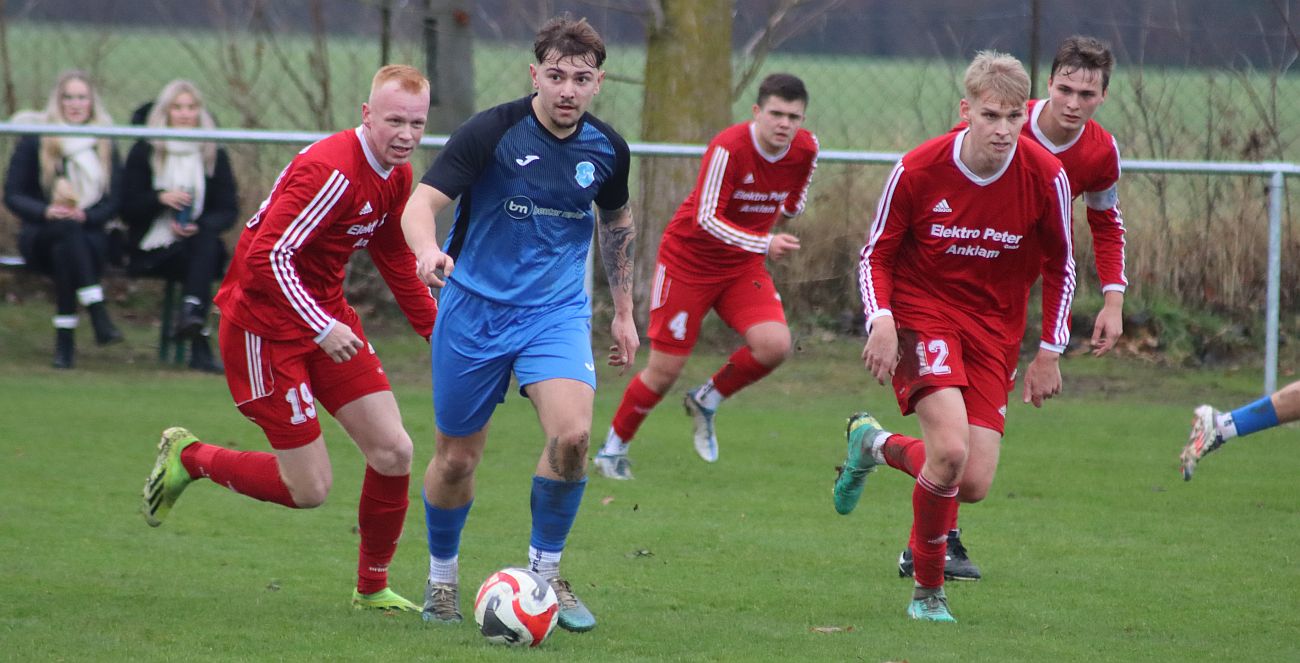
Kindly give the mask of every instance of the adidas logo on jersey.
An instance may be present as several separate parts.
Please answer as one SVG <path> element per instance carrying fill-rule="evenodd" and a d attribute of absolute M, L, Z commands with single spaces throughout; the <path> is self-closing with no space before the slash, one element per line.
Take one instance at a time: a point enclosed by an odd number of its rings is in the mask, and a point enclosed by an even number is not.
<path fill-rule="evenodd" d="M 753 184 L 755 181 L 754 175 L 751 173 L 747 173 L 741 182 L 744 184 Z"/>
<path fill-rule="evenodd" d="M 932 209 L 933 212 L 940 213 L 950 213 L 953 211 L 946 199 L 941 199 Z"/>
<path fill-rule="evenodd" d="M 369 214 L 373 212 L 373 208 L 370 202 L 366 201 L 364 205 L 358 214 L 359 216 L 363 216 Z"/>

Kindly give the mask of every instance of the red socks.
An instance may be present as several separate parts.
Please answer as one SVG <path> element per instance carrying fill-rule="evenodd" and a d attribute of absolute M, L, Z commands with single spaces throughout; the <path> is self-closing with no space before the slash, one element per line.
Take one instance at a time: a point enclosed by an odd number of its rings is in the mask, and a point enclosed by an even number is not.
<path fill-rule="evenodd" d="M 954 518 L 957 506 L 956 497 L 958 490 L 956 486 L 941 486 L 930 481 L 923 476 L 918 476 L 913 492 L 913 541 L 914 577 L 919 586 L 927 588 L 942 587 L 944 579 L 944 570 L 947 541 L 948 525 Z"/>
<path fill-rule="evenodd" d="M 276 503 L 292 508 L 297 508 L 287 486 L 280 475 L 276 455 L 266 452 L 236 451 L 200 442 L 189 444 L 181 453 L 181 462 L 192 477 L 205 477 L 235 492 L 258 500 Z"/>
<path fill-rule="evenodd" d="M 381 590 L 388 586 L 388 568 L 396 549 L 402 530 L 409 502 L 408 493 L 410 475 L 385 476 L 367 465 L 358 510 L 358 520 L 360 535 L 360 548 L 357 591 L 362 594 L 370 594 Z"/>
<path fill-rule="evenodd" d="M 723 397 L 729 397 L 740 390 L 768 375 L 776 367 L 767 367 L 758 362 L 753 356 L 748 346 L 743 346 L 731 355 L 726 363 L 712 376 L 712 382 L 716 391 Z"/>
<path fill-rule="evenodd" d="M 892 467 L 900 470 L 915 478 L 919 475 L 926 459 L 926 454 L 923 440 L 899 434 L 893 434 L 887 438 L 881 450 L 887 464 Z"/>
<path fill-rule="evenodd" d="M 612 427 L 615 432 L 625 443 L 630 442 L 649 413 L 663 398 L 663 394 L 658 394 L 654 392 L 642 382 L 639 373 L 631 379 L 625 391 L 623 397 L 612 421 Z"/>

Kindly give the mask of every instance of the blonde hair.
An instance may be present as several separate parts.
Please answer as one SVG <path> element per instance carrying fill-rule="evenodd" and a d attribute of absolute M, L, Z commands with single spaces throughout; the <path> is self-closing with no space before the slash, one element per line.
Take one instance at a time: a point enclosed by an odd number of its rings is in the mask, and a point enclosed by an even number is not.
<path fill-rule="evenodd" d="M 79 80 L 86 84 L 89 90 L 92 102 L 90 115 L 85 124 L 90 125 L 109 125 L 113 123 L 89 74 L 83 70 L 71 69 L 60 73 L 49 95 L 44 114 L 47 122 L 53 124 L 68 124 L 62 112 L 62 96 L 68 83 L 74 80 Z M 40 185 L 48 195 L 51 191 L 55 180 L 61 172 L 63 161 L 60 136 L 45 134 L 39 140 Z M 106 138 L 96 140 L 96 150 L 107 179 L 106 187 L 112 178 L 112 142 Z"/>
<path fill-rule="evenodd" d="M 973 102 L 990 93 L 996 100 L 1013 105 L 1022 105 L 1027 102 L 1030 92 L 1030 79 L 1023 66 L 1016 58 L 1008 54 L 990 50 L 984 50 L 978 52 L 966 70 L 964 81 L 966 99 Z"/>
<path fill-rule="evenodd" d="M 164 86 L 150 109 L 146 121 L 146 126 L 153 128 L 169 128 L 169 109 L 180 94 L 189 93 L 199 107 L 198 127 L 202 129 L 214 129 L 216 125 L 206 106 L 202 95 L 194 83 L 184 79 L 175 79 Z M 214 142 L 204 142 L 199 145 L 206 175 L 211 178 L 215 169 L 217 147 Z M 165 151 L 164 144 L 165 140 L 156 139 L 151 141 L 153 152 L 151 159 L 152 165 L 155 172 L 162 168 L 162 161 Z"/>
<path fill-rule="evenodd" d="M 402 91 L 412 94 L 417 94 L 429 88 L 429 82 L 421 72 L 412 66 L 397 64 L 389 64 L 380 68 L 373 77 L 370 93 L 371 100 L 379 89 L 389 82 L 396 81 Z"/>

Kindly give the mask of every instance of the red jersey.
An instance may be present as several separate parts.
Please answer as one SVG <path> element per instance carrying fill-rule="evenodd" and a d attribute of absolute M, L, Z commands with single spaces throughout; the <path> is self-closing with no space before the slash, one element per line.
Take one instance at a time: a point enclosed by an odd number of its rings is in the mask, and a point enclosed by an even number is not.
<path fill-rule="evenodd" d="M 1097 274 L 1103 291 L 1115 291 L 1124 292 L 1128 283 L 1125 274 L 1125 230 L 1118 202 L 1118 182 L 1120 175 L 1120 156 L 1117 143 L 1113 136 L 1094 120 L 1090 119 L 1075 139 L 1063 145 L 1053 144 L 1042 132 L 1038 123 L 1040 114 L 1047 105 L 1043 100 L 1029 100 L 1028 105 L 1029 117 L 1027 130 L 1022 133 L 1046 149 L 1059 159 L 1065 169 L 1074 195 L 1082 195 L 1087 209 L 1086 217 L 1091 230 Z"/>
<path fill-rule="evenodd" d="M 771 155 L 760 150 L 751 121 L 726 128 L 712 140 L 705 155 L 695 188 L 681 205 L 665 230 L 660 246 L 658 260 L 676 271 L 710 280 L 727 278 L 763 261 L 771 240 L 771 231 L 780 215 L 792 217 L 802 213 L 819 149 L 817 140 L 811 132 L 800 128 L 783 153 Z"/>
<path fill-rule="evenodd" d="M 214 300 L 224 316 L 237 325 L 265 338 L 280 340 L 312 338 L 319 343 L 338 321 L 355 315 L 343 296 L 344 267 L 355 250 L 365 247 L 413 328 L 427 339 L 436 316 L 436 305 L 428 289 L 416 276 L 414 256 L 407 247 L 399 222 L 411 189 L 412 171 L 409 163 L 387 170 L 377 161 L 358 128 L 334 134 L 303 149 L 279 175 L 273 189 L 241 234 L 232 264 Z"/>
<path fill-rule="evenodd" d="M 979 178 L 958 159 L 967 129 L 932 139 L 904 155 L 887 180 L 860 262 L 859 283 L 868 323 L 881 315 L 892 314 L 899 327 L 908 327 L 910 316 L 922 313 L 951 321 L 955 327 L 982 331 L 994 341 L 1015 346 L 1024 333 L 1028 293 L 1041 272 L 1043 279 L 1042 347 L 1062 353 L 1069 339 L 1069 314 L 1075 283 L 1069 220 L 1070 188 L 1060 162 L 1035 143 L 1021 136 L 1002 170 L 986 179 Z"/>

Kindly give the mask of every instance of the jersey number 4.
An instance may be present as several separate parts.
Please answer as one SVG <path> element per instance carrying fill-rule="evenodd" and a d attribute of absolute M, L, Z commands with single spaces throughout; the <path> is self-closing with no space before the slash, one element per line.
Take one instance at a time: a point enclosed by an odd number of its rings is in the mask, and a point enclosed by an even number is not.
<path fill-rule="evenodd" d="M 919 367 L 918 376 L 934 375 L 939 376 L 951 373 L 951 368 L 945 363 L 950 353 L 945 340 L 939 339 L 934 339 L 927 342 L 919 341 L 916 346 Z"/>

